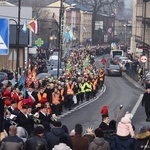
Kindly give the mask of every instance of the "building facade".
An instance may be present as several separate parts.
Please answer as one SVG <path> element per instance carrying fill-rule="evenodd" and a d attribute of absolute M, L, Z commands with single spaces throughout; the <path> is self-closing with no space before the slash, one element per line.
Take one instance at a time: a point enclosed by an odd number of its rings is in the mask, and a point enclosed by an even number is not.
<path fill-rule="evenodd" d="M 150 13 L 149 8 L 150 10 L 150 1 L 148 0 L 134 0 L 133 3 L 133 13 L 132 30 L 131 47 L 131 49 L 133 53 L 135 58 L 137 57 L 138 58 L 142 55 L 146 55 L 148 59 L 148 60 L 145 65 L 146 68 L 149 69 L 150 69 L 150 52 L 149 54 L 150 46 Z"/>
<path fill-rule="evenodd" d="M 65 36 L 65 32 L 69 32 L 71 36 L 72 41 L 71 42 L 71 46 L 73 46 L 77 44 L 86 44 L 92 41 L 91 37 L 92 35 L 92 12 L 91 12 L 86 8 L 85 7 L 78 5 L 80 4 L 75 4 L 75 6 L 71 5 L 74 3 L 70 1 L 71 2 L 63 2 L 64 15 L 63 22 L 63 32 Z M 56 2 L 49 4 L 46 9 L 50 9 L 48 10 L 55 14 L 55 18 L 58 22 L 59 24 L 59 17 L 60 5 L 60 1 L 56 1 Z M 64 42 L 66 41 L 64 36 Z"/>
<path fill-rule="evenodd" d="M 0 55 L 0 69 L 5 68 L 13 71 L 16 70 L 17 52 L 17 42 L 16 44 L 17 38 L 17 32 L 18 14 L 18 6 L 16 6 L 12 4 L 5 1 L 0 1 L 0 18 L 5 18 L 9 19 L 9 26 L 10 24 L 9 31 L 9 54 L 7 55 Z M 25 47 L 29 47 L 27 46 L 30 45 L 31 41 L 30 40 L 31 35 L 29 32 L 23 33 L 22 29 L 25 21 L 30 21 L 32 18 L 32 8 L 30 7 L 21 7 L 20 20 L 20 34 L 19 51 L 19 66 L 22 70 L 24 69 L 25 59 L 26 58 L 25 53 Z M 26 13 L 27 12 L 29 13 Z"/>

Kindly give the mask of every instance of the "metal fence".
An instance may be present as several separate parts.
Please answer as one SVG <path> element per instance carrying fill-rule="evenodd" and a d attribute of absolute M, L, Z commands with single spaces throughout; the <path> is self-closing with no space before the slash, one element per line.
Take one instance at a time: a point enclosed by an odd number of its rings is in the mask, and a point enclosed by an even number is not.
<path fill-rule="evenodd" d="M 138 76 L 138 72 L 131 69 L 132 68 L 127 68 L 126 70 L 126 74 L 136 81 L 138 82 L 139 80 Z"/>

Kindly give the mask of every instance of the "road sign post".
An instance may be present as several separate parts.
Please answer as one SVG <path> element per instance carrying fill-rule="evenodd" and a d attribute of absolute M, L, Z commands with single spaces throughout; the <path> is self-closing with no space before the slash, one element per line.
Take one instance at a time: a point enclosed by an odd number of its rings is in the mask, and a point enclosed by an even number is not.
<path fill-rule="evenodd" d="M 0 55 L 8 55 L 9 53 L 9 20 L 6 18 L 0 18 Z"/>
<path fill-rule="evenodd" d="M 146 63 L 147 61 L 147 56 L 144 55 L 140 57 L 141 64 L 142 63 Z"/>

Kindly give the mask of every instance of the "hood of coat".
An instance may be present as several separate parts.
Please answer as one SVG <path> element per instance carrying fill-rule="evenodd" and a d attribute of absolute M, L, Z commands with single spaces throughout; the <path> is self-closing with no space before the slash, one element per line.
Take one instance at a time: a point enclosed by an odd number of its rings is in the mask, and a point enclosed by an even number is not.
<path fill-rule="evenodd" d="M 131 120 L 129 118 L 125 117 L 124 117 L 122 118 L 121 119 L 121 123 L 125 124 L 130 123 L 131 123 Z"/>
<path fill-rule="evenodd" d="M 63 135 L 64 133 L 65 135 L 65 131 L 61 128 L 52 128 L 51 131 L 54 135 L 59 136 Z"/>
<path fill-rule="evenodd" d="M 94 144 L 95 142 L 95 144 L 100 146 L 104 145 L 106 141 L 105 142 L 104 138 L 95 137 L 93 141 Z"/>
<path fill-rule="evenodd" d="M 140 139 L 143 140 L 141 139 L 145 139 L 149 137 L 150 137 L 150 132 L 148 131 L 145 132 L 136 134 L 136 138 L 140 140 Z"/>

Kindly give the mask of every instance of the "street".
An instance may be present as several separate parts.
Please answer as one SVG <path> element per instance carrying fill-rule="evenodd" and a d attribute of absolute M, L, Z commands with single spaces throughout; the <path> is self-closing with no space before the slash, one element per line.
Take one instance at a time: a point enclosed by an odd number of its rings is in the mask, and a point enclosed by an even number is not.
<path fill-rule="evenodd" d="M 100 111 L 103 106 L 105 105 L 109 107 L 109 115 L 111 120 L 116 118 L 117 113 L 121 104 L 123 105 L 123 107 L 120 112 L 117 122 L 121 120 L 119 119 L 124 116 L 125 112 L 127 111 L 131 112 L 136 103 L 140 96 L 143 92 L 142 90 L 138 88 L 124 77 L 125 76 L 119 77 L 110 77 L 106 76 L 105 81 L 106 91 L 95 101 L 83 107 L 81 108 L 83 109 L 78 109 L 61 118 L 62 123 L 68 126 L 69 131 L 70 131 L 75 128 L 74 127 L 76 123 L 79 123 L 83 125 L 84 130 L 88 127 L 97 128 L 99 125 L 101 121 L 101 115 Z M 148 125 L 148 122 L 145 121 L 146 118 L 144 110 L 140 105 L 135 113 L 135 114 L 133 118 L 133 124 L 135 127 L 137 132 L 142 125 Z M 96 58 L 96 64 L 99 68 L 101 65 L 100 58 Z"/>

